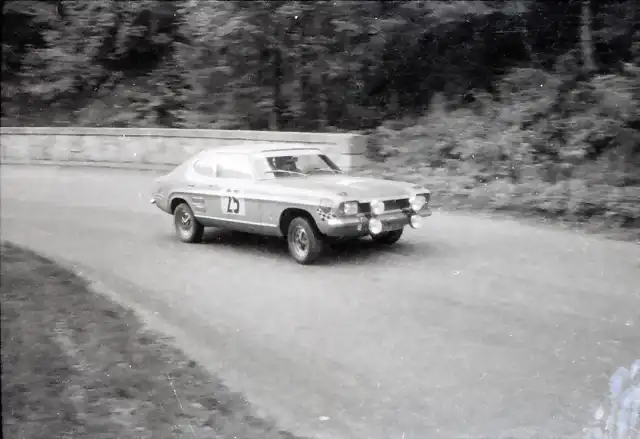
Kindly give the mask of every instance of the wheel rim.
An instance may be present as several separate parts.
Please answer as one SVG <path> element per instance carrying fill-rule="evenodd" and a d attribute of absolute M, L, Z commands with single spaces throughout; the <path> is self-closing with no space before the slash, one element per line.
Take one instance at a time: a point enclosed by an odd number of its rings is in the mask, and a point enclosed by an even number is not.
<path fill-rule="evenodd" d="M 297 256 L 303 258 L 308 254 L 310 245 L 308 234 L 304 228 L 299 226 L 293 230 L 291 242 L 293 249 Z"/>
<path fill-rule="evenodd" d="M 177 213 L 175 222 L 177 228 L 181 235 L 185 236 L 190 234 L 192 227 L 193 223 L 193 219 L 191 215 L 188 211 L 182 209 Z"/>

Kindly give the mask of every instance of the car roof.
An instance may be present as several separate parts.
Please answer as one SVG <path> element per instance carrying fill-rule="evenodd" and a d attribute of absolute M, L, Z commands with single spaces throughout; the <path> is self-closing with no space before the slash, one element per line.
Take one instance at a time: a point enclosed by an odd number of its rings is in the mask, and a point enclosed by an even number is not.
<path fill-rule="evenodd" d="M 211 148 L 201 151 L 200 155 L 205 155 L 207 156 L 220 153 L 252 154 L 257 153 L 267 153 L 281 151 L 293 151 L 297 150 L 304 151 L 317 151 L 321 152 L 320 149 L 316 147 L 312 147 L 302 143 L 244 143 L 232 146 L 227 146 L 220 148 Z"/>

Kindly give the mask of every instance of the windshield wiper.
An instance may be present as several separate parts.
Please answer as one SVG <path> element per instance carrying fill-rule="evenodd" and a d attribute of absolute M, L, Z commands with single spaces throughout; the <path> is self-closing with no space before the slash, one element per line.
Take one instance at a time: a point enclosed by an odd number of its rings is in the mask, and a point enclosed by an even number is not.
<path fill-rule="evenodd" d="M 327 171 L 336 174 L 342 173 L 340 171 L 327 167 L 325 168 L 315 168 L 309 171 L 309 173 L 311 173 L 319 171 Z"/>
<path fill-rule="evenodd" d="M 268 170 L 263 172 L 266 174 L 273 174 L 282 172 L 296 175 L 300 175 L 306 177 L 307 177 L 307 174 L 301 172 L 286 170 Z"/>

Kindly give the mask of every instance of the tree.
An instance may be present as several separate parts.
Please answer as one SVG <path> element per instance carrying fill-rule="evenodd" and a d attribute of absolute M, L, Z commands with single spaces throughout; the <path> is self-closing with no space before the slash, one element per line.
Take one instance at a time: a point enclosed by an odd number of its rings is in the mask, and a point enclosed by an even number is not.
<path fill-rule="evenodd" d="M 592 19 L 591 0 L 581 0 L 581 16 L 580 39 L 582 58 L 582 66 L 583 70 L 586 74 L 590 74 L 596 71 L 597 68 L 594 56 L 594 47 L 592 35 Z"/>

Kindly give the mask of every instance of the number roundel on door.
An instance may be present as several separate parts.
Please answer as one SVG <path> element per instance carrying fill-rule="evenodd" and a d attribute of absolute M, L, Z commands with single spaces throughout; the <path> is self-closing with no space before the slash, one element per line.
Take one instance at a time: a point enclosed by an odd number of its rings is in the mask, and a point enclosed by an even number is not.
<path fill-rule="evenodd" d="M 243 199 L 235 196 L 226 196 L 221 198 L 221 206 L 223 214 L 228 215 L 234 215 L 245 216 L 245 204 Z"/>

